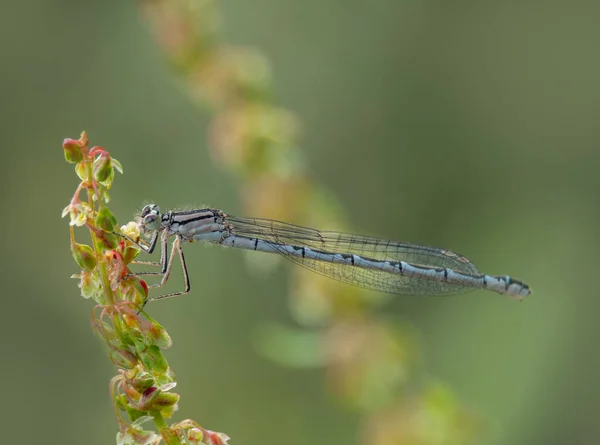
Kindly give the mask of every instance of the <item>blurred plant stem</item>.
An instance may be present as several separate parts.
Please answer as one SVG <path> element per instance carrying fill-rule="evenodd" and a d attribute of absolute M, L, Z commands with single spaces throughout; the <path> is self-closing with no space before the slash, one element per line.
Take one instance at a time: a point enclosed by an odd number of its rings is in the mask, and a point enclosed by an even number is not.
<path fill-rule="evenodd" d="M 187 420 L 168 426 L 164 418 L 170 418 L 176 409 L 180 396 L 170 391 L 177 383 L 162 351 L 172 346 L 171 338 L 163 327 L 140 309 L 148 296 L 148 287 L 145 282 L 130 272 L 128 267 L 140 252 L 137 245 L 125 239 L 119 232 L 134 240 L 140 239 L 139 225 L 133 221 L 119 229 L 116 219 L 107 206 L 109 199 L 108 191 L 112 185 L 115 169 L 122 173 L 122 166 L 102 147 L 88 147 L 88 138 L 84 131 L 79 139 L 64 139 L 63 148 L 66 161 L 74 165 L 80 182 L 69 204 L 63 211 L 63 217 L 70 215 L 70 235 L 72 256 L 82 272 L 72 277 L 78 278 L 82 296 L 97 303 L 92 312 L 92 329 L 105 341 L 110 359 L 118 370 L 110 385 L 112 400 L 119 425 L 117 440 L 118 445 L 143 445 L 164 443 L 168 445 L 190 444 L 222 445 L 230 439 L 225 435 L 201 428 L 195 421 Z M 75 242 L 75 227 L 87 227 L 92 242 L 91 246 Z M 142 424 L 153 421 L 159 434 L 151 430 L 145 430 Z M 122 412 L 127 414 L 128 420 L 123 418 Z"/>
<path fill-rule="evenodd" d="M 147 0 L 139 3 L 170 63 L 187 83 L 191 96 L 210 109 L 213 115 L 210 127 L 210 150 L 215 163 L 237 180 L 241 201 L 247 214 L 297 223 L 313 227 L 349 231 L 349 226 L 341 206 L 332 192 L 318 185 L 307 176 L 298 147 L 299 122 L 293 113 L 272 103 L 270 90 L 271 73 L 268 61 L 257 49 L 229 45 L 220 41 L 219 30 L 220 19 L 217 1 Z M 292 309 L 297 320 L 308 326 L 319 327 L 310 340 L 281 326 L 275 326 L 273 332 L 281 335 L 261 335 L 258 348 L 277 361 L 297 364 L 304 362 L 323 365 L 332 391 L 340 398 L 364 414 L 363 442 L 368 445 L 407 444 L 466 444 L 473 441 L 479 426 L 475 416 L 462 407 L 448 388 L 438 382 L 423 380 L 419 372 L 418 347 L 404 326 L 387 317 L 382 317 L 372 310 L 382 299 L 358 288 L 352 288 L 301 270 L 295 270 L 290 289 Z M 281 358 L 277 353 L 284 350 L 288 355 L 296 351 L 297 357 Z"/>

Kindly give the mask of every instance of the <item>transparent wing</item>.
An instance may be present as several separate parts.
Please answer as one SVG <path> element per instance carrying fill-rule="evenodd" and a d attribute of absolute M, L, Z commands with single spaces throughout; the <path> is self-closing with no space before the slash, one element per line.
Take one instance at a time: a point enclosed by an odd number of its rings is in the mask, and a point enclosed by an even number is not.
<path fill-rule="evenodd" d="M 462 293 L 472 290 L 457 283 L 440 282 L 419 277 L 409 277 L 375 269 L 365 269 L 347 264 L 339 264 L 291 255 L 281 245 L 289 245 L 308 248 L 329 253 L 354 254 L 366 259 L 385 261 L 404 261 L 413 265 L 448 269 L 471 275 L 480 275 L 479 271 L 467 258 L 448 250 L 352 234 L 317 230 L 266 219 L 234 217 L 229 216 L 234 232 L 238 235 L 262 240 L 270 244 L 285 258 L 297 264 L 322 275 L 357 286 L 373 290 L 405 295 L 449 295 Z"/>

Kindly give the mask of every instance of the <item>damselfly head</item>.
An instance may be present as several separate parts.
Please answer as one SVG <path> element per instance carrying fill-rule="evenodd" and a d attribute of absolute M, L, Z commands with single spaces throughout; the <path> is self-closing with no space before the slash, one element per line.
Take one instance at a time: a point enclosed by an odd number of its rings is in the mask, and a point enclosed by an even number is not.
<path fill-rule="evenodd" d="M 160 210 L 157 204 L 148 204 L 143 207 L 138 218 L 138 221 L 144 231 L 154 231 L 160 229 L 161 219 Z"/>

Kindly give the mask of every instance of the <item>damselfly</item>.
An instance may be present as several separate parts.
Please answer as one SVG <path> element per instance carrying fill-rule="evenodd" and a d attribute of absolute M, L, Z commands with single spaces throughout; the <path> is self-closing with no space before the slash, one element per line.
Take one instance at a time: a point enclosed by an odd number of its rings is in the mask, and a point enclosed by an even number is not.
<path fill-rule="evenodd" d="M 372 290 L 403 295 L 453 295 L 476 289 L 486 289 L 520 299 L 532 293 L 527 284 L 507 276 L 493 276 L 481 273 L 467 258 L 448 250 L 351 234 L 317 230 L 267 219 L 237 217 L 225 214 L 222 210 L 206 208 L 188 211 L 170 211 L 162 213 L 156 204 L 147 204 L 136 219 L 143 234 L 150 238 L 143 243 L 135 243 L 149 254 L 153 252 L 160 238 L 161 255 L 160 262 L 137 262 L 161 266 L 161 272 L 144 272 L 138 273 L 162 275 L 162 282 L 150 287 L 159 287 L 167 283 L 176 253 L 179 257 L 183 270 L 185 287 L 182 291 L 151 297 L 147 300 L 163 299 L 185 294 L 190 291 L 190 282 L 182 246 L 184 242 L 203 241 L 229 247 L 278 254 L 303 267 L 336 280 Z M 168 252 L 168 240 L 174 236 L 170 254 Z"/>

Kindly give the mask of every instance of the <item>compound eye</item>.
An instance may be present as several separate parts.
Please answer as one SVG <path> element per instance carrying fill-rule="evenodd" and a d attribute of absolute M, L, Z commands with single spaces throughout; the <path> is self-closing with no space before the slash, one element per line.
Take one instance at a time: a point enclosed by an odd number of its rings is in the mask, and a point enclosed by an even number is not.
<path fill-rule="evenodd" d="M 152 213 L 157 214 L 161 213 L 160 212 L 158 205 L 154 204 L 147 204 L 142 208 L 141 213 L 141 217 L 144 218 L 148 215 Z"/>
<path fill-rule="evenodd" d="M 160 212 L 159 207 L 155 204 L 148 204 L 143 207 L 140 215 L 142 226 L 147 230 L 155 230 L 159 228 L 160 224 Z"/>
<path fill-rule="evenodd" d="M 143 218 L 149 214 L 151 209 L 151 205 L 145 205 L 142 209 L 140 215 Z"/>

